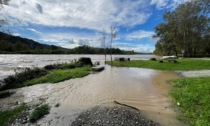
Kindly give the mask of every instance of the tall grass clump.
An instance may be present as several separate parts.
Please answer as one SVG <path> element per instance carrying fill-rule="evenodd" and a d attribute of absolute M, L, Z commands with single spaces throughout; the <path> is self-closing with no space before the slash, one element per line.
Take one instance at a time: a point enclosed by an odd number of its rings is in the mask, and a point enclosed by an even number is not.
<path fill-rule="evenodd" d="M 40 68 L 25 68 L 21 70 L 17 70 L 15 71 L 15 75 L 11 75 L 4 79 L 2 83 L 4 83 L 1 85 L 3 85 L 0 89 L 0 90 L 4 90 L 14 88 L 16 88 L 18 84 L 22 83 L 28 80 L 36 78 L 47 74 L 47 70 Z"/>
<path fill-rule="evenodd" d="M 46 105 L 41 105 L 43 106 L 38 107 L 34 110 L 30 116 L 30 122 L 33 123 L 45 116 L 45 115 L 49 114 L 50 108 L 48 104 L 44 104 Z"/>

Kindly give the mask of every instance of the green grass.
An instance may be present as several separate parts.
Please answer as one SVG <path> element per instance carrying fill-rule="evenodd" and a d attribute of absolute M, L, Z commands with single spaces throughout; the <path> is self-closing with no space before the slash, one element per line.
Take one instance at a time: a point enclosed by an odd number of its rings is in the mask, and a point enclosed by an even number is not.
<path fill-rule="evenodd" d="M 51 83 L 55 83 L 70 79 L 75 78 L 83 77 L 89 74 L 91 69 L 91 67 L 87 66 L 85 67 L 70 69 L 62 70 L 58 69 L 50 71 L 47 75 L 41 77 L 26 81 L 25 83 L 18 85 L 18 87 L 21 87 L 28 86 L 40 83 L 47 83 L 47 82 Z"/>
<path fill-rule="evenodd" d="M 202 77 L 198 78 L 184 78 L 172 81 L 174 88 L 171 93 L 171 94 L 174 99 L 176 103 L 180 103 L 180 105 L 178 107 L 181 111 L 179 118 L 188 123 L 189 125 L 194 126 L 210 126 L 210 77 Z"/>
<path fill-rule="evenodd" d="M 18 117 L 21 113 L 27 109 L 27 106 L 26 105 L 22 105 L 19 107 L 17 107 L 11 110 L 4 111 L 0 111 L 0 126 L 4 126 L 9 124 L 7 123 L 9 123 Z"/>
<path fill-rule="evenodd" d="M 49 114 L 50 109 L 49 105 L 45 104 L 46 105 L 43 105 L 39 107 L 36 108 L 32 113 L 30 117 L 30 122 L 33 123 L 40 119 L 46 115 Z"/>
<path fill-rule="evenodd" d="M 198 59 L 200 60 L 194 59 L 180 59 L 176 60 L 179 62 L 175 63 L 171 63 L 165 60 L 163 61 L 165 62 L 161 63 L 158 61 L 144 60 L 126 61 L 121 62 L 119 61 L 115 61 L 113 62 L 113 66 L 120 67 L 132 67 L 143 68 L 147 68 L 161 70 L 171 70 L 169 71 L 178 70 L 191 70 L 206 69 L 210 69 L 210 60 L 206 60 Z M 108 62 L 108 64 L 111 64 L 111 62 Z"/>

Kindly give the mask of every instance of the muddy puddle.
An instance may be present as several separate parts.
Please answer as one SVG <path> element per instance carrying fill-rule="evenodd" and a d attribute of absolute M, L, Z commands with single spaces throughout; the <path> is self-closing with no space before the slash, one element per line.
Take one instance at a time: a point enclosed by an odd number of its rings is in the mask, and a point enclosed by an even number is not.
<path fill-rule="evenodd" d="M 54 125 L 70 125 L 79 113 L 95 106 L 100 105 L 112 103 L 115 101 L 135 107 L 139 109 L 149 118 L 163 125 L 168 126 L 177 126 L 181 125 L 176 118 L 176 114 L 171 107 L 171 99 L 167 92 L 170 90 L 170 86 L 171 85 L 167 84 L 167 80 L 179 78 L 176 74 L 170 72 L 162 71 L 158 71 L 149 69 L 129 68 L 118 68 L 106 66 L 106 68 L 103 72 L 89 75 L 83 78 L 74 79 L 63 82 L 56 84 L 48 84 L 36 85 L 26 88 L 18 89 L 16 95 L 20 94 L 24 96 L 24 101 L 29 102 L 34 99 L 41 98 L 47 98 L 46 102 L 52 106 L 50 114 L 44 119 L 37 123 L 43 126 Z M 58 103 L 60 103 L 60 107 L 55 107 L 53 106 Z"/>

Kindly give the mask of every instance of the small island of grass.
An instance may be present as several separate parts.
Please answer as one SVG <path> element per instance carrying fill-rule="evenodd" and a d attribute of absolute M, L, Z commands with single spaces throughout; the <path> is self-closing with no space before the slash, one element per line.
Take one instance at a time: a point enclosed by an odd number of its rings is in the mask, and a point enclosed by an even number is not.
<path fill-rule="evenodd" d="M 166 70 L 170 71 L 181 70 L 195 70 L 210 69 L 210 60 L 196 59 L 176 59 L 177 63 L 173 63 L 169 62 L 166 60 L 163 61 L 163 63 L 158 62 L 160 61 L 146 60 L 142 60 L 124 61 L 113 61 L 112 65 L 118 67 L 129 67 L 146 68 L 160 70 Z M 107 63 L 111 65 L 111 62 L 107 62 Z"/>
<path fill-rule="evenodd" d="M 5 85 L 1 87 L 0 86 L 0 91 L 1 91 L 9 89 L 17 88 L 34 85 L 34 84 L 47 83 L 55 83 L 70 79 L 83 77 L 89 74 L 90 74 L 91 68 L 92 67 L 87 64 L 85 64 L 81 62 L 77 62 L 73 63 L 68 63 L 58 64 L 48 65 L 43 68 L 26 68 L 22 70 L 18 71 L 16 71 L 15 75 L 13 75 L 9 76 L 2 81 L 0 83 L 3 83 L 0 85 Z"/>

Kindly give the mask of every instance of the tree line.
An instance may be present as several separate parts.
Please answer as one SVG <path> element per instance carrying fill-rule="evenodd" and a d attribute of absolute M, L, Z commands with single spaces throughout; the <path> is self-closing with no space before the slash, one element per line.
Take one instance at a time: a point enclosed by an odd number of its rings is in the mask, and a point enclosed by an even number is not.
<path fill-rule="evenodd" d="M 156 43 L 155 48 L 154 54 L 161 55 L 176 55 L 181 54 L 184 56 L 191 57 L 195 57 L 201 55 L 210 55 L 210 1 L 208 0 L 193 0 L 195 1 L 191 1 L 181 4 L 173 11 L 166 12 L 163 16 L 163 18 L 164 22 L 159 24 L 155 27 L 155 31 L 156 33 L 154 37 L 158 38 L 158 42 Z"/>

